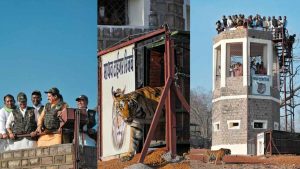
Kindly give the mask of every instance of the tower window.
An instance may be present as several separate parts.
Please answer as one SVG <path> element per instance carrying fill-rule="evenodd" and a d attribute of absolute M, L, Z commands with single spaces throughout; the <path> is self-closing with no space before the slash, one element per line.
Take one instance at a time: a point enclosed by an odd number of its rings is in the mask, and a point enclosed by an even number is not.
<path fill-rule="evenodd" d="M 252 43 L 251 41 L 250 46 L 250 74 L 251 76 L 256 75 L 267 75 L 267 46 L 266 44 Z"/>
<path fill-rule="evenodd" d="M 98 0 L 98 25 L 125 25 L 127 20 L 127 13 L 128 15 L 127 9 L 128 11 L 127 4 L 128 4 L 127 0 Z"/>
<path fill-rule="evenodd" d="M 220 129 L 220 122 L 217 122 L 213 124 L 214 127 L 214 131 L 219 131 Z"/>
<path fill-rule="evenodd" d="M 240 120 L 229 120 L 227 121 L 228 127 L 228 129 L 240 129 Z"/>
<path fill-rule="evenodd" d="M 254 128 L 263 128 L 263 123 L 261 122 L 254 122 Z"/>
<path fill-rule="evenodd" d="M 239 123 L 235 122 L 237 123 L 232 123 L 233 128 L 234 127 L 239 126 Z"/>
<path fill-rule="evenodd" d="M 227 71 L 227 77 L 230 77 L 243 76 L 243 44 L 241 43 L 228 43 L 226 46 L 227 64 L 228 62 Z"/>
<path fill-rule="evenodd" d="M 267 129 L 267 120 L 254 120 L 252 123 L 253 129 Z"/>

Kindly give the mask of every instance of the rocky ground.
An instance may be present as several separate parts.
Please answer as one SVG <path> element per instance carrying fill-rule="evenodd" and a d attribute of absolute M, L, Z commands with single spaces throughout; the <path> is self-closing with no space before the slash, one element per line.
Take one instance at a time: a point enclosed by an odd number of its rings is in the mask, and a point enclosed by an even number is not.
<path fill-rule="evenodd" d="M 300 156 L 290 155 L 276 155 L 267 157 L 265 156 L 238 156 L 232 155 L 224 157 L 224 164 L 218 161 L 217 165 L 209 163 L 207 163 L 207 157 L 200 152 L 194 152 L 190 153 L 183 158 L 179 161 L 174 163 L 166 161 L 162 156 L 162 155 L 166 154 L 166 150 L 163 148 L 154 151 L 148 154 L 145 159 L 144 164 L 137 163 L 140 156 L 138 153 L 131 161 L 122 162 L 118 159 L 111 160 L 98 162 L 98 168 L 105 169 L 121 169 L 125 168 L 130 169 L 149 169 L 153 168 L 166 169 L 186 169 L 193 168 L 198 169 L 198 168 L 220 169 L 224 168 L 231 169 L 259 169 L 263 168 L 270 169 L 300 169 Z"/>

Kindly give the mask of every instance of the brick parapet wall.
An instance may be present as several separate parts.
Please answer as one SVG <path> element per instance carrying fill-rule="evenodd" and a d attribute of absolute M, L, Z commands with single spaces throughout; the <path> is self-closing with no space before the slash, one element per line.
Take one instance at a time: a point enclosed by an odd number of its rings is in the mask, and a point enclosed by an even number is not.
<path fill-rule="evenodd" d="M 10 168 L 17 169 L 69 169 L 74 168 L 73 162 L 74 160 L 74 150 L 72 144 L 63 144 L 59 145 L 56 145 L 48 147 L 35 148 L 19 150 L 9 151 L 0 153 L 0 165 L 2 169 L 12 169 Z M 84 168 L 89 169 L 96 168 L 97 159 L 96 158 L 96 148 L 84 147 L 81 153 L 81 160 L 80 165 Z"/>
<path fill-rule="evenodd" d="M 248 94 L 248 88 L 247 86 L 243 86 L 243 77 L 241 76 L 237 77 L 227 77 L 226 80 L 226 87 L 221 87 L 220 89 L 220 79 L 216 81 L 217 84 L 213 94 L 213 98 L 215 99 L 222 96 L 227 96 L 240 95 L 244 95 Z"/>
<path fill-rule="evenodd" d="M 230 30 L 224 31 L 219 34 L 213 38 L 213 43 L 215 44 L 224 39 L 235 39 L 249 37 L 258 39 L 271 40 L 273 39 L 272 33 L 268 31 L 264 31 L 251 29 L 238 28 L 234 30 Z"/>
<path fill-rule="evenodd" d="M 259 39 L 269 40 L 273 40 L 273 37 L 272 32 L 268 31 L 264 31 L 252 29 L 248 29 L 248 37 Z"/>
<path fill-rule="evenodd" d="M 227 96 L 246 95 L 251 95 L 252 93 L 252 86 L 243 86 L 243 77 L 241 76 L 239 77 L 227 77 L 226 80 L 226 87 L 221 87 L 220 89 L 220 78 L 217 78 L 216 82 L 215 80 L 216 86 L 216 87 L 214 91 L 213 92 L 213 99 L 216 99 L 222 96 Z M 278 89 L 275 87 L 271 86 L 270 89 L 270 96 L 275 98 L 278 99 L 280 98 L 280 94 Z"/>

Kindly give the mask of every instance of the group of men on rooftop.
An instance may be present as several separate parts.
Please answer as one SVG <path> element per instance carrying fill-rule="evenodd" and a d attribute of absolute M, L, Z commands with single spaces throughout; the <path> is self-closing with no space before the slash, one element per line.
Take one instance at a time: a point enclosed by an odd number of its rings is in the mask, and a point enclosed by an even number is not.
<path fill-rule="evenodd" d="M 275 16 L 269 17 L 271 16 L 265 17 L 267 16 L 260 17 L 262 16 L 258 14 L 254 16 L 250 15 L 246 18 L 243 13 L 238 15 L 229 15 L 227 19 L 225 15 L 224 14 L 222 19 L 217 21 L 216 24 L 216 29 L 218 33 L 223 32 L 221 31 L 233 29 L 238 27 L 251 28 L 268 31 L 272 31 L 275 28 L 286 28 L 287 26 L 287 18 L 285 15 L 284 17 L 278 16 L 278 19 L 275 18 Z"/>
<path fill-rule="evenodd" d="M 72 132 L 63 134 L 62 130 L 61 115 L 68 108 L 68 104 L 64 102 L 62 96 L 57 88 L 54 87 L 44 92 L 47 94 L 48 102 L 45 106 L 41 104 L 42 99 L 41 92 L 37 90 L 33 91 L 31 95 L 32 107 L 27 106 L 27 97 L 25 93 L 21 92 L 17 95 L 17 100 L 18 106 L 16 106 L 14 97 L 10 94 L 4 95 L 4 106 L 0 110 L 0 152 L 11 150 L 39 147 L 72 142 Z M 84 95 L 81 95 L 75 99 L 77 103 L 77 108 L 85 110 L 86 114 L 86 122 L 79 130 L 79 145 L 96 146 L 96 135 L 98 127 L 98 116 L 95 110 L 88 109 L 88 97 Z"/>

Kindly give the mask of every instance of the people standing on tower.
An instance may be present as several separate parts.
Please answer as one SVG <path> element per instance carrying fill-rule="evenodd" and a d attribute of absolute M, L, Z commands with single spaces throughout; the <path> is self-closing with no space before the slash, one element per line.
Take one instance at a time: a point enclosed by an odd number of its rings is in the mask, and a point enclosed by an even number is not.
<path fill-rule="evenodd" d="M 281 16 L 278 16 L 278 21 L 277 19 L 278 25 L 278 37 L 279 39 L 283 38 L 283 29 L 282 31 L 283 25 L 283 21 Z"/>
<path fill-rule="evenodd" d="M 274 17 L 276 16 L 272 16 L 272 25 L 273 31 L 272 29 L 273 33 L 273 38 L 277 39 L 278 37 L 278 29 L 277 31 L 278 27 L 278 22 L 276 18 Z"/>
<path fill-rule="evenodd" d="M 287 34 L 286 28 L 288 23 L 287 20 L 286 16 L 284 16 L 282 23 L 283 21 L 283 38 L 286 38 L 286 32 Z"/>
<path fill-rule="evenodd" d="M 286 28 L 288 23 L 287 20 L 286 16 L 284 16 L 282 23 L 283 21 L 283 28 Z"/>
<path fill-rule="evenodd" d="M 25 93 L 21 92 L 20 92 L 17 97 L 17 102 L 18 100 L 19 107 L 13 110 L 8 117 L 6 124 L 6 128 L 8 133 L 9 133 L 9 137 L 11 141 L 8 148 L 10 150 L 16 150 L 21 149 L 32 148 L 36 147 L 36 141 L 33 134 L 37 127 L 37 115 L 34 110 L 34 108 L 30 107 L 27 106 L 27 97 Z M 32 136 L 23 137 L 19 137 L 19 135 L 23 135 L 24 134 L 29 134 Z"/>
<path fill-rule="evenodd" d="M 96 111 L 91 109 L 88 109 L 88 97 L 84 95 L 80 95 L 80 96 L 76 98 L 77 105 L 78 109 L 83 109 L 86 111 L 87 115 L 86 123 L 81 129 L 80 127 L 79 140 L 79 144 L 87 146 L 91 146 L 95 147 L 96 146 L 96 142 L 98 127 L 98 115 Z"/>
<path fill-rule="evenodd" d="M 278 28 L 282 28 L 283 26 L 283 21 L 281 16 L 278 16 L 278 21 L 277 19 L 278 24 Z"/>
<path fill-rule="evenodd" d="M 229 29 L 232 28 L 233 28 L 233 23 L 232 18 L 229 14 L 227 21 L 227 25 Z"/>
<path fill-rule="evenodd" d="M 272 18 L 272 27 L 276 29 L 278 26 L 278 22 L 276 18 L 275 17 L 274 15 Z"/>
<path fill-rule="evenodd" d="M 222 29 L 222 25 L 219 19 L 216 23 L 216 29 L 218 33 L 218 34 L 222 32 L 224 29 L 223 27 Z"/>
<path fill-rule="evenodd" d="M 264 15 L 262 20 L 263 24 L 263 30 L 266 31 L 268 30 L 268 22 L 265 16 Z"/>
<path fill-rule="evenodd" d="M 225 30 L 228 26 L 227 23 L 227 19 L 225 15 L 223 15 L 222 22 L 223 27 Z"/>
<path fill-rule="evenodd" d="M 233 27 L 237 27 L 237 15 L 232 15 Z"/>
<path fill-rule="evenodd" d="M 249 15 L 247 20 L 247 24 L 248 28 L 253 28 L 253 20 L 252 15 Z"/>
<path fill-rule="evenodd" d="M 256 29 L 257 27 L 257 17 L 255 16 L 252 21 L 253 28 Z"/>
<path fill-rule="evenodd" d="M 8 117 L 16 107 L 15 104 L 15 100 L 13 96 L 9 94 L 8 94 L 4 96 L 4 104 L 3 108 L 0 109 L 0 153 L 6 150 L 8 146 L 8 139 L 7 141 L 8 136 L 6 132 L 6 122 L 8 118 Z"/>
<path fill-rule="evenodd" d="M 237 26 L 239 27 L 244 25 L 243 22 L 244 18 L 243 20 L 243 15 L 241 14 L 240 13 L 237 19 Z"/>
<path fill-rule="evenodd" d="M 256 25 L 257 29 L 259 30 L 263 30 L 263 21 L 260 15 L 257 14 L 256 20 L 257 18 Z"/>
<path fill-rule="evenodd" d="M 272 31 L 273 28 L 272 25 L 271 17 L 269 16 L 268 15 L 267 25 L 267 29 L 268 27 L 267 31 Z"/>
<path fill-rule="evenodd" d="M 292 54 L 293 44 L 295 41 L 296 34 L 292 34 L 294 35 L 289 36 L 287 42 L 287 56 L 285 57 L 293 57 L 291 56 Z"/>

